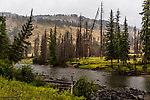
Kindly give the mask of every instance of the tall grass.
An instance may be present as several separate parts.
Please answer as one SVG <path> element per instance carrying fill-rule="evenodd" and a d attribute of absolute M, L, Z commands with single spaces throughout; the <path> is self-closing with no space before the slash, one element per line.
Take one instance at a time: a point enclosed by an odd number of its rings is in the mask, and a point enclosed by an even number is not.
<path fill-rule="evenodd" d="M 46 87 L 36 87 L 28 84 L 24 82 L 14 81 L 9 81 L 4 78 L 1 75 L 0 77 L 0 98 L 1 100 L 3 99 L 7 100 L 5 99 L 13 99 L 30 100 L 77 100 L 81 99 L 83 100 L 84 98 L 85 97 L 80 97 L 74 96 L 69 93 L 69 91 L 58 92 L 60 91 L 57 89 L 50 88 Z"/>

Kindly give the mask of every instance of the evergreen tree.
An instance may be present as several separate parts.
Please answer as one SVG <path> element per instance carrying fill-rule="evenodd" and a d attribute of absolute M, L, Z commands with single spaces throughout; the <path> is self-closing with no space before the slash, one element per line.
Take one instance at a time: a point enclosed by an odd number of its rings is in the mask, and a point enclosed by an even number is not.
<path fill-rule="evenodd" d="M 9 47 L 10 43 L 9 45 L 9 40 L 7 35 L 6 32 L 6 18 L 4 16 L 0 16 L 0 59 L 4 59 L 8 57 L 8 53 Z"/>
<path fill-rule="evenodd" d="M 25 58 L 29 57 L 28 56 L 28 45 L 27 48 L 25 50 Z"/>
<path fill-rule="evenodd" d="M 70 43 L 70 50 L 71 48 L 70 53 L 70 59 L 74 58 L 75 57 L 74 53 L 74 49 L 73 38 L 73 37 L 71 32 Z"/>
<path fill-rule="evenodd" d="M 138 35 L 139 37 L 138 41 L 139 39 L 139 48 L 138 46 L 140 56 L 142 56 L 142 44 L 141 33 L 139 31 Z"/>
<path fill-rule="evenodd" d="M 134 30 L 134 54 L 137 54 L 138 52 L 138 51 L 137 38 L 137 29 L 135 25 Z"/>
<path fill-rule="evenodd" d="M 111 60 L 111 67 L 113 67 L 113 60 L 115 57 L 115 51 L 114 38 L 114 24 L 113 11 L 111 10 L 109 21 L 108 25 L 107 23 L 107 28 L 106 39 L 105 37 L 106 41 L 106 58 L 104 59 L 108 60 Z"/>
<path fill-rule="evenodd" d="M 57 51 L 56 55 L 57 53 L 57 58 L 60 63 L 61 61 L 61 34 L 60 32 L 58 39 L 56 53 Z"/>
<path fill-rule="evenodd" d="M 127 55 L 131 52 L 129 52 L 130 48 L 129 39 L 128 27 L 126 18 L 125 16 L 124 26 L 122 35 L 121 40 L 120 47 L 121 45 L 121 55 L 120 53 L 121 58 L 120 56 L 121 61 L 122 61 L 126 62 L 129 58 L 129 55 Z"/>
<path fill-rule="evenodd" d="M 69 45 L 70 40 L 69 37 L 69 31 L 67 31 L 64 36 L 64 56 L 66 61 L 69 60 L 69 54 L 70 50 Z"/>
<path fill-rule="evenodd" d="M 79 29 L 77 29 L 76 40 L 76 57 L 77 59 L 80 55 L 80 33 Z"/>
<path fill-rule="evenodd" d="M 82 42 L 83 44 L 82 31 L 82 16 L 80 14 L 79 21 L 79 29 L 77 29 L 77 33 L 76 37 L 77 35 L 76 40 L 76 58 L 79 57 L 79 58 L 83 57 L 83 49 Z"/>
<path fill-rule="evenodd" d="M 34 41 L 34 53 L 35 57 L 39 56 L 39 52 L 38 54 L 39 48 L 39 33 L 37 37 Z"/>
<path fill-rule="evenodd" d="M 32 11 L 34 10 L 31 10 L 31 16 L 29 18 L 27 23 L 22 26 L 22 29 L 20 33 L 17 34 L 19 35 L 14 37 L 14 41 L 10 48 L 9 55 L 9 59 L 11 62 L 15 62 L 15 63 L 21 60 L 23 57 L 24 50 L 26 49 L 29 44 L 30 46 L 30 43 L 25 40 L 28 39 L 32 34 L 33 29 L 32 22 Z"/>
<path fill-rule="evenodd" d="M 50 58 L 50 65 L 51 63 L 54 67 L 55 66 L 59 63 L 57 61 L 56 50 L 57 46 L 56 39 L 56 32 L 57 34 L 56 29 L 56 25 L 54 29 L 54 34 L 52 34 L 52 29 L 50 29 L 50 39 L 49 44 Z"/>
<path fill-rule="evenodd" d="M 41 56 L 40 54 L 41 57 L 40 62 L 41 64 L 45 64 L 46 63 L 47 55 L 47 38 L 46 29 L 45 32 L 43 36 L 42 35 L 41 48 Z"/>
<path fill-rule="evenodd" d="M 146 64 L 148 59 L 149 61 L 150 59 L 150 0 L 144 0 L 143 7 L 143 12 L 139 14 L 143 15 L 142 22 L 142 24 L 141 37 L 143 41 L 143 45 L 144 59 L 144 67 L 147 68 Z"/>
<path fill-rule="evenodd" d="M 116 60 L 117 58 L 118 62 L 119 64 L 119 60 L 121 57 L 121 48 L 120 50 L 121 43 L 120 45 L 121 41 L 121 35 L 119 23 L 120 13 L 119 8 L 116 15 L 116 19 L 115 32 L 115 42 L 114 42 L 116 50 L 115 48 Z"/>
<path fill-rule="evenodd" d="M 64 41 L 64 37 L 62 35 L 61 42 L 61 56 L 59 62 L 64 63 L 65 59 L 64 61 L 65 54 Z"/>

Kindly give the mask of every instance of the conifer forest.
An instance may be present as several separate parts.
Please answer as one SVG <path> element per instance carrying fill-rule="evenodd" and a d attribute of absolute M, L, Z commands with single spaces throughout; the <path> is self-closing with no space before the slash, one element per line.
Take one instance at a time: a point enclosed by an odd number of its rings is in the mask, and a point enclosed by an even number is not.
<path fill-rule="evenodd" d="M 38 0 L 29 2 L 29 0 L 14 0 L 10 1 L 6 0 L 1 2 L 0 13 L 0 100 L 10 100 L 8 99 L 16 100 L 20 99 L 21 100 L 150 100 L 150 0 L 128 1 L 130 0 L 112 0 L 114 1 L 106 0 L 97 1 L 95 0 L 84 1 L 74 0 L 70 1 L 66 0 L 56 0 L 46 1 Z"/>

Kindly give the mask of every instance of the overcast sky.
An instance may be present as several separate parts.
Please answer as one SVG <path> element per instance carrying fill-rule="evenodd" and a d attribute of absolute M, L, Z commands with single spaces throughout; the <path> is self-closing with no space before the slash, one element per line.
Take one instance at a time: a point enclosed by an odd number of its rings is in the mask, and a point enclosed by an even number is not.
<path fill-rule="evenodd" d="M 100 2 L 102 1 L 103 2 L 104 14 L 104 19 L 107 20 L 111 9 L 116 13 L 116 12 L 119 7 L 121 14 L 120 24 L 121 23 L 123 23 L 125 15 L 127 17 L 128 23 L 128 24 L 132 26 L 137 26 L 139 29 L 141 26 L 141 15 L 138 14 L 142 11 L 142 6 L 143 0 L 0 0 L 0 12 L 10 12 L 19 14 L 24 15 L 29 15 L 32 7 L 34 10 L 34 15 L 36 15 L 43 14 L 41 15 L 48 14 L 57 14 L 61 13 L 62 14 L 70 14 L 74 13 L 75 14 L 80 14 L 80 12 L 83 16 L 91 18 L 94 18 L 98 7 L 100 6 Z"/>

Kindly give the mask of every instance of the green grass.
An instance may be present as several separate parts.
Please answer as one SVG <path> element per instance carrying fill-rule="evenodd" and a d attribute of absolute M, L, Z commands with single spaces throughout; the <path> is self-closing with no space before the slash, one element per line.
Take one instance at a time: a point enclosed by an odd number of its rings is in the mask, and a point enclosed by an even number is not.
<path fill-rule="evenodd" d="M 84 59 L 74 59 L 74 61 L 72 62 L 67 62 L 67 64 L 79 63 L 79 65 L 80 63 L 79 68 L 86 68 L 90 69 L 99 68 L 107 67 L 111 65 L 111 61 L 110 60 L 106 61 L 105 61 L 104 57 L 103 59 L 100 59 L 100 57 L 90 57 L 87 59 L 82 58 Z M 118 70 L 118 65 L 119 65 L 121 70 L 128 70 L 130 69 L 125 66 L 123 66 L 123 64 L 120 60 L 120 63 L 117 62 L 117 60 L 113 60 L 113 65 L 114 69 L 110 68 L 100 69 L 103 71 L 111 71 Z M 133 69 L 135 68 L 134 63 L 135 65 L 135 61 L 133 59 L 129 59 L 131 60 L 127 61 L 129 63 L 130 61 L 131 66 Z M 138 65 L 136 67 L 138 72 L 139 71 L 143 71 L 142 67 L 144 66 L 142 65 Z M 142 58 L 137 58 L 137 59 L 136 63 L 143 60 L 140 59 Z M 147 64 L 148 68 L 148 71 L 150 71 L 150 64 Z"/>
<path fill-rule="evenodd" d="M 9 81 L 1 76 L 0 77 L 0 98 L 1 100 L 5 98 L 5 100 L 6 100 L 7 97 L 12 97 L 13 99 L 13 97 L 17 99 L 18 100 L 18 99 L 25 100 L 77 100 L 82 99 L 82 100 L 86 98 L 83 97 L 77 97 L 73 95 L 70 94 L 69 91 L 65 91 L 60 93 L 58 91 L 60 90 L 46 87 L 37 87 L 30 85 L 29 84 L 17 81 Z"/>
<path fill-rule="evenodd" d="M 27 59 L 23 59 L 17 63 L 31 64 L 33 64 L 33 58 L 25 58 Z"/>

